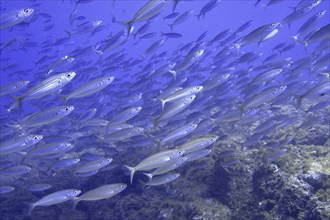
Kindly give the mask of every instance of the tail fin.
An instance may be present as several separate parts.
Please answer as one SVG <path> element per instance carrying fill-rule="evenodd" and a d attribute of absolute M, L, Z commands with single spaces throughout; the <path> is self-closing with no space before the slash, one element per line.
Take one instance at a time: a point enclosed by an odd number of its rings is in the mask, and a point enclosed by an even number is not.
<path fill-rule="evenodd" d="M 298 43 L 298 38 L 299 34 L 298 34 L 294 36 L 289 36 L 294 39 L 295 43 Z"/>
<path fill-rule="evenodd" d="M 133 20 L 131 20 L 124 23 L 127 25 L 128 35 L 127 37 L 129 37 L 129 36 L 133 30 L 132 21 Z"/>
<path fill-rule="evenodd" d="M 136 170 L 132 167 L 130 167 L 126 165 L 124 165 L 130 172 L 130 184 L 132 184 L 135 171 Z"/>
<path fill-rule="evenodd" d="M 142 174 L 146 175 L 149 179 L 150 182 L 153 177 L 153 175 L 149 173 L 144 173 Z"/>
<path fill-rule="evenodd" d="M 162 99 L 160 99 L 162 105 L 162 109 L 163 111 L 166 101 Z"/>
<path fill-rule="evenodd" d="M 175 24 L 168 24 L 168 26 L 170 27 L 171 33 L 173 30 L 173 25 Z"/>
<path fill-rule="evenodd" d="M 17 100 L 18 112 L 20 113 L 21 112 L 22 102 L 22 97 L 16 97 L 15 99 Z"/>
<path fill-rule="evenodd" d="M 25 202 L 23 203 L 29 206 L 28 215 L 30 215 L 32 211 L 35 207 L 35 204 L 33 203 Z"/>
<path fill-rule="evenodd" d="M 177 72 L 173 70 L 167 70 L 173 75 L 174 79 L 175 81 L 176 79 Z"/>
<path fill-rule="evenodd" d="M 63 99 L 63 103 L 66 104 L 68 100 L 68 97 L 61 94 L 58 95 Z"/>
<path fill-rule="evenodd" d="M 159 117 L 157 118 L 156 118 L 150 120 L 154 123 L 153 124 L 155 130 L 158 126 L 159 121 Z"/>

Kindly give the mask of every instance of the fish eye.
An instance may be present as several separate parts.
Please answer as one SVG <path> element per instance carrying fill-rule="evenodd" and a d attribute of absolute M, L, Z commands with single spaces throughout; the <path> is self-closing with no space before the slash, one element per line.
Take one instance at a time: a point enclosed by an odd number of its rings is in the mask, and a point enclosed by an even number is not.
<path fill-rule="evenodd" d="M 284 90 L 285 87 L 284 86 L 280 86 L 280 90 Z"/>
<path fill-rule="evenodd" d="M 25 8 L 24 10 L 23 8 L 24 13 L 29 13 L 30 11 L 30 9 L 29 8 Z"/>
<path fill-rule="evenodd" d="M 70 75 L 72 74 L 68 73 L 65 75 L 69 78 L 72 76 Z"/>
<path fill-rule="evenodd" d="M 67 107 L 65 107 L 64 110 L 67 111 L 70 109 Z"/>
<path fill-rule="evenodd" d="M 124 189 L 124 185 L 119 186 L 122 188 L 120 189 Z"/>
<path fill-rule="evenodd" d="M 79 194 L 79 191 L 74 191 L 74 194 Z"/>
<path fill-rule="evenodd" d="M 276 27 L 276 24 L 274 23 L 273 22 L 272 27 Z"/>
<path fill-rule="evenodd" d="M 34 136 L 33 139 L 36 140 L 39 138 L 36 136 Z"/>
<path fill-rule="evenodd" d="M 111 77 L 107 77 L 107 81 L 108 79 L 109 81 L 113 78 Z"/>

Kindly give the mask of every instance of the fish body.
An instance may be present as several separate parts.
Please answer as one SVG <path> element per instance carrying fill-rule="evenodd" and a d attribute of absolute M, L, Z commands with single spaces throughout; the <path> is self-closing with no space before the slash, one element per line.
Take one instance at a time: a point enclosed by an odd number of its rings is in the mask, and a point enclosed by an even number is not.
<path fill-rule="evenodd" d="M 41 135 L 36 135 L 30 134 L 32 135 L 26 135 L 18 138 L 14 138 L 6 142 L 1 142 L 0 147 L 0 154 L 1 156 L 6 155 L 12 153 L 23 151 L 31 146 L 36 144 L 42 140 L 43 136 Z"/>
<path fill-rule="evenodd" d="M 22 9 L 14 10 L 2 13 L 1 12 L 0 19 L 0 29 L 2 29 L 12 27 L 18 24 L 20 24 L 24 22 L 29 18 L 32 17 L 35 11 L 33 8 L 24 8 Z"/>
<path fill-rule="evenodd" d="M 73 197 L 74 204 L 73 207 L 75 208 L 80 201 L 93 201 L 105 199 L 109 198 L 121 192 L 126 189 L 127 185 L 123 183 L 116 183 L 118 184 L 113 184 L 103 185 L 87 192 L 78 197 Z"/>
<path fill-rule="evenodd" d="M 139 170 L 147 171 L 150 170 L 163 166 L 167 164 L 172 160 L 176 158 L 180 157 L 184 154 L 184 150 L 180 150 L 172 149 L 174 150 L 170 150 L 162 151 L 158 153 L 152 155 L 143 160 L 137 165 L 134 167 L 125 166 L 130 172 L 130 182 L 132 183 L 134 175 L 135 172 Z"/>
<path fill-rule="evenodd" d="M 217 141 L 219 137 L 217 136 L 210 136 L 208 137 L 198 138 L 187 142 L 179 147 L 179 149 L 184 150 L 186 154 L 206 148 L 211 145 Z"/>
<path fill-rule="evenodd" d="M 76 75 L 76 73 L 74 72 L 64 72 L 66 73 L 61 73 L 50 77 L 36 85 L 31 88 L 26 92 L 22 95 L 17 98 L 19 110 L 21 108 L 21 104 L 23 100 L 39 99 L 47 95 L 55 92 L 59 90 L 69 83 Z"/>
<path fill-rule="evenodd" d="M 11 83 L 8 84 L 1 87 L 0 88 L 0 96 L 1 96 L 9 94 L 14 93 L 22 89 L 27 86 L 30 82 L 31 81 L 25 80 L 21 80 Z"/>
<path fill-rule="evenodd" d="M 23 122 L 19 124 L 19 127 L 23 128 L 27 128 L 39 126 L 51 123 L 57 121 L 70 114 L 74 110 L 74 106 L 57 106 L 40 112 L 29 115 L 23 119 Z"/>
<path fill-rule="evenodd" d="M 96 78 L 83 85 L 79 87 L 75 90 L 67 95 L 62 95 L 62 96 L 66 103 L 69 99 L 79 98 L 82 98 L 90 95 L 100 91 L 102 90 L 112 83 L 115 78 L 116 77 L 110 76 L 106 76 L 102 77 Z"/>
<path fill-rule="evenodd" d="M 81 193 L 81 190 L 75 189 L 67 189 L 65 190 L 61 190 L 50 194 L 46 196 L 45 196 L 36 202 L 34 203 L 30 203 L 30 206 L 28 214 L 30 215 L 33 209 L 38 206 L 48 206 L 60 203 L 62 203 L 71 199 L 77 196 Z"/>
<path fill-rule="evenodd" d="M 155 177 L 150 180 L 150 181 L 144 184 L 147 186 L 156 186 L 166 184 L 175 180 L 180 177 L 180 174 L 178 173 L 173 173 L 175 174 L 170 173 L 169 174 L 165 174 L 158 176 Z"/>
<path fill-rule="evenodd" d="M 158 117 L 153 120 L 154 124 L 154 127 L 158 127 L 157 126 L 160 120 L 162 120 L 170 118 L 174 116 L 179 113 L 185 109 L 193 102 L 196 97 L 196 95 L 191 95 L 177 101 L 173 103 L 162 111 L 162 112 Z"/>
<path fill-rule="evenodd" d="M 98 160 L 92 161 L 82 165 L 77 169 L 75 171 L 76 174 L 85 173 L 87 173 L 93 171 L 98 170 L 108 165 L 112 162 L 113 159 L 111 158 L 103 158 Z"/>

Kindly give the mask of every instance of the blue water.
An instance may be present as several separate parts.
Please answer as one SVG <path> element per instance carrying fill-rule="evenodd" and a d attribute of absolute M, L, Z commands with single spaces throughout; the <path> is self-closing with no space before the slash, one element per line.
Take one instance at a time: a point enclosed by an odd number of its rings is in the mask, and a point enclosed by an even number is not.
<path fill-rule="evenodd" d="M 293 219 L 314 219 L 327 216 L 327 210 L 316 216 L 307 209 L 307 202 L 296 209 L 306 211 L 287 212 L 280 208 L 282 199 L 261 195 L 255 186 L 240 186 L 234 183 L 245 176 L 255 183 L 264 180 L 259 170 L 276 168 L 273 175 L 280 171 L 282 182 L 294 183 L 288 178 L 302 172 L 311 159 L 320 163 L 324 168 L 312 170 L 322 177 L 317 187 L 310 183 L 308 198 L 318 195 L 320 188 L 328 186 L 322 175 L 329 177 L 329 167 L 322 164 L 329 154 L 330 83 L 329 78 L 330 58 L 329 1 L 262 1 L 248 0 L 242 1 L 216 0 L 161 0 L 154 16 L 134 17 L 147 1 L 129 0 L 113 0 L 13 1 L 5 0 L 0 3 L 1 81 L 0 213 L 1 219 L 143 219 L 238 219 L 248 206 L 244 219 Z M 121 183 L 126 188 L 105 198 L 94 197 L 89 201 L 80 201 L 75 210 L 71 208 L 75 196 L 49 204 L 41 204 L 32 209 L 29 205 L 50 194 L 65 189 L 75 189 L 81 191 L 80 195 L 103 185 Z M 38 97 L 31 95 L 33 87 L 50 78 L 65 72 L 74 72 L 75 76 L 68 83 Z M 173 180 L 165 179 L 163 185 L 151 182 L 142 172 L 151 173 L 157 168 L 172 164 L 179 158 L 194 158 L 164 175 L 178 174 Z M 144 159 L 161 151 L 173 151 L 180 150 L 169 157 L 156 157 L 154 167 L 136 168 L 135 174 L 125 166 L 134 167 Z M 215 138 L 209 145 L 189 152 L 182 146 L 197 138 Z M 70 143 L 72 147 L 62 151 L 53 147 L 38 155 L 34 152 L 48 143 Z M 319 18 L 301 34 L 296 41 L 292 38 L 305 23 L 323 9 L 325 14 Z M 111 163 L 79 173 L 79 169 L 89 162 L 97 162 L 105 158 L 112 159 Z M 63 105 L 75 108 L 67 115 L 47 111 Z M 27 147 L 23 146 L 28 135 L 41 135 L 43 139 Z M 192 13 L 183 22 L 173 25 L 172 34 L 169 25 L 190 9 Z M 80 160 L 71 166 L 53 165 L 66 158 Z M 71 93 L 90 85 L 91 93 L 77 96 Z M 177 98 L 178 91 L 202 85 L 201 91 L 189 91 Z M 293 13 L 297 4 L 298 18 L 286 23 L 284 18 Z M 22 89 L 8 87 L 9 83 L 29 81 Z M 32 14 L 21 19 L 18 14 L 24 9 L 33 10 Z M 115 77 L 108 85 L 102 87 L 101 77 Z M 148 30 L 141 34 L 136 34 L 139 28 L 149 22 Z M 24 165 L 27 172 L 9 169 L 17 165 Z M 149 52 L 151 44 L 164 40 L 158 48 Z M 274 31 L 266 30 L 265 25 L 278 24 Z M 175 3 L 177 15 L 167 19 L 165 17 L 171 14 Z M 251 21 L 241 32 L 234 32 L 247 21 Z M 243 190 L 242 201 L 236 198 L 238 193 L 236 189 Z M 191 131 L 180 129 L 191 124 L 195 126 Z M 226 30 L 219 40 L 212 41 L 216 35 Z M 261 205 L 268 199 L 277 205 Z M 288 51 L 274 48 L 282 43 Z M 262 32 L 251 38 L 258 28 L 262 28 Z M 318 38 L 312 34 L 324 29 Z M 164 110 L 160 99 L 166 99 Z M 98 26 L 92 27 L 94 21 L 100 21 Z M 278 189 L 279 195 L 286 187 Z M 197 17 L 205 9 L 205 15 Z M 92 80 L 100 80 L 91 86 Z M 95 114 L 87 113 L 94 108 Z M 273 54 L 273 59 L 264 60 Z M 305 37 L 310 33 L 314 38 Z M 167 113 L 176 108 L 173 114 Z M 136 112 L 127 112 L 139 108 Z"/>

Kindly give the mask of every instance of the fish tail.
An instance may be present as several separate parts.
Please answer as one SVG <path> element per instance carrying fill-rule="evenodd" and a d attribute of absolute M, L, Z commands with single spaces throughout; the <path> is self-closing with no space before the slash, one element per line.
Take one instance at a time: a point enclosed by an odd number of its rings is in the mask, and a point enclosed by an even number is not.
<path fill-rule="evenodd" d="M 175 24 L 168 24 L 168 26 L 170 27 L 171 33 L 173 30 L 173 25 Z"/>
<path fill-rule="evenodd" d="M 130 34 L 133 30 L 132 27 L 132 20 L 124 22 L 126 24 L 128 32 L 128 38 Z"/>
<path fill-rule="evenodd" d="M 142 174 L 146 175 L 149 179 L 150 182 L 153 176 L 152 174 L 148 173 L 144 173 Z"/>
<path fill-rule="evenodd" d="M 173 70 L 167 70 L 173 75 L 174 79 L 175 81 L 176 79 L 177 72 Z"/>
<path fill-rule="evenodd" d="M 61 94 L 58 95 L 62 98 L 64 104 L 66 104 L 68 100 L 68 97 Z"/>
<path fill-rule="evenodd" d="M 160 99 L 162 105 L 162 109 L 163 111 L 166 101 L 162 99 Z"/>
<path fill-rule="evenodd" d="M 289 36 L 296 42 L 294 43 L 298 43 L 298 36 L 300 35 L 296 35 L 294 36 Z"/>
<path fill-rule="evenodd" d="M 305 97 L 303 96 L 299 96 L 295 97 L 295 103 L 294 104 L 296 108 L 297 108 L 301 107 L 303 98 Z"/>
<path fill-rule="evenodd" d="M 153 126 L 155 130 L 158 126 L 159 120 L 159 118 L 154 118 L 156 119 L 151 119 L 151 121 L 153 122 Z"/>
<path fill-rule="evenodd" d="M 236 51 L 238 55 L 240 51 L 240 47 L 242 47 L 237 43 L 233 45 L 236 50 Z"/>
<path fill-rule="evenodd" d="M 130 184 L 132 184 L 135 171 L 134 167 L 129 167 L 131 166 L 124 165 L 130 172 Z"/>
<path fill-rule="evenodd" d="M 201 14 L 199 14 L 195 16 L 198 18 L 199 21 L 200 19 Z"/>
<path fill-rule="evenodd" d="M 15 98 L 17 102 L 18 110 L 19 114 L 21 112 L 22 102 L 22 97 L 15 97 Z"/>
<path fill-rule="evenodd" d="M 70 31 L 64 30 L 65 33 L 68 34 L 68 37 L 71 38 L 72 34 Z"/>
<path fill-rule="evenodd" d="M 30 215 L 32 211 L 35 207 L 35 204 L 34 203 L 24 202 L 23 203 L 29 206 L 28 215 Z"/>

